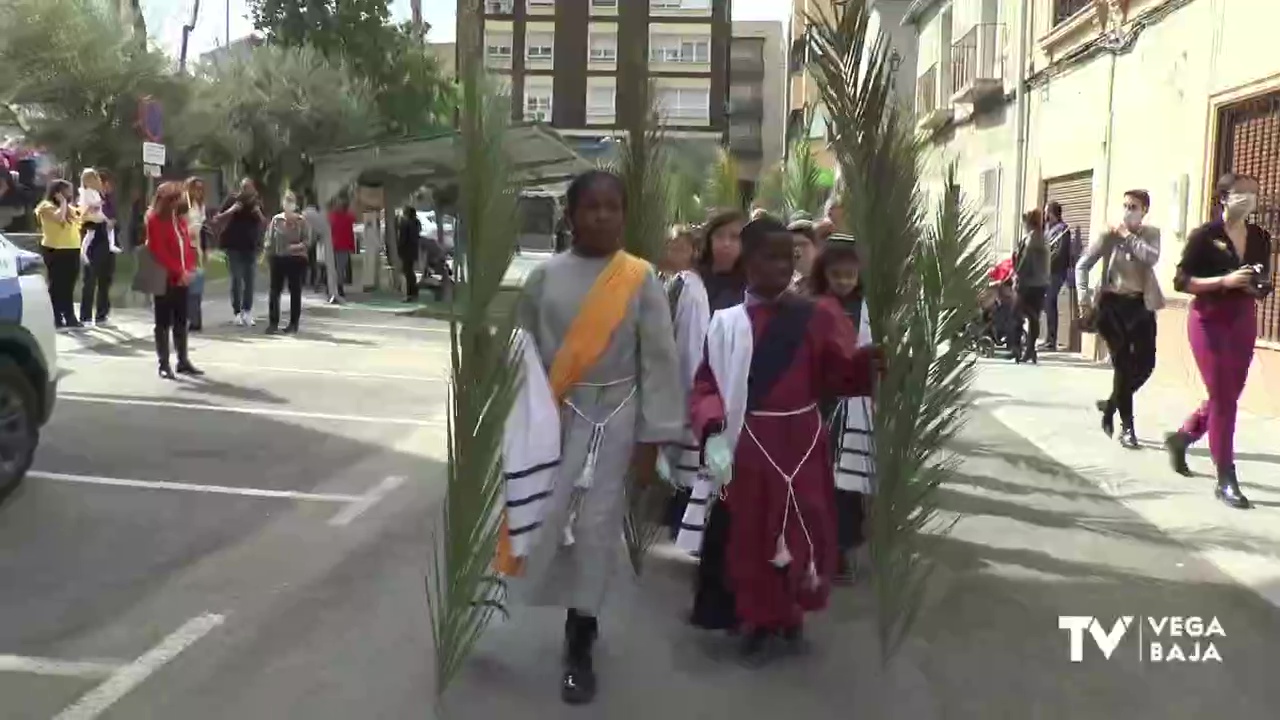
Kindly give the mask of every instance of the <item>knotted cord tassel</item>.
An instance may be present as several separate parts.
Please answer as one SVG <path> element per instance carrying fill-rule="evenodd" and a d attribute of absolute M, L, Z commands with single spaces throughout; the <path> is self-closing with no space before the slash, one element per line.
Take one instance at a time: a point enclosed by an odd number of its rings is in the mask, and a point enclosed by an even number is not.
<path fill-rule="evenodd" d="M 811 559 L 808 567 L 808 571 L 806 579 L 808 590 L 817 592 L 821 585 L 821 579 L 818 573 L 815 562 Z"/>
<path fill-rule="evenodd" d="M 588 444 L 588 450 L 583 472 L 576 483 L 576 487 L 585 489 L 591 487 L 594 479 L 595 468 L 603 441 L 605 429 L 605 424 L 593 424 L 592 432 Z"/>
<path fill-rule="evenodd" d="M 793 558 L 786 543 L 785 536 L 780 534 L 777 541 L 775 556 L 774 556 L 770 563 L 777 568 L 784 568 L 791 564 Z"/>
<path fill-rule="evenodd" d="M 575 544 L 575 538 L 573 532 L 573 527 L 576 522 L 576 518 L 581 506 L 585 492 L 575 488 L 572 492 L 568 517 L 566 524 L 563 530 L 562 544 L 567 547 Z"/>

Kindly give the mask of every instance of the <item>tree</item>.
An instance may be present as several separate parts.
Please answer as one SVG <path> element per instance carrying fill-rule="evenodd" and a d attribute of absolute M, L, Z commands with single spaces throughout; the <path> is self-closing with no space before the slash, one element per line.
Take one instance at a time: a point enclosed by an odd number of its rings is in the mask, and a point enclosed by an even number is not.
<path fill-rule="evenodd" d="M 916 623 L 933 564 L 926 554 L 924 539 L 929 532 L 948 529 L 937 518 L 938 488 L 955 465 L 943 450 L 963 426 L 969 407 L 965 397 L 975 373 L 974 354 L 957 340 L 977 304 L 989 256 L 975 215 L 966 206 L 953 168 L 931 224 L 921 191 L 920 170 L 923 147 L 915 135 L 913 119 L 896 104 L 886 42 L 872 30 L 868 0 L 848 0 L 830 14 L 810 18 L 813 69 L 828 116 L 833 148 L 841 168 L 843 224 L 856 237 L 868 271 L 861 275 L 873 337 L 886 354 L 886 368 L 875 394 L 893 401 L 878 404 L 874 419 L 874 457 L 877 486 L 870 519 L 870 551 L 882 660 L 887 664 Z"/>
<path fill-rule="evenodd" d="M 311 46 L 332 61 L 345 63 L 355 75 L 368 83 L 378 110 L 380 135 L 399 136 L 424 134 L 450 124 L 455 103 L 453 86 L 444 75 L 435 59 L 415 36 L 411 25 L 397 26 L 390 23 L 389 0 L 250 0 L 255 28 L 265 33 L 270 43 L 288 47 Z"/>
<path fill-rule="evenodd" d="M 203 68 L 195 83 L 191 107 L 183 120 L 192 135 L 191 149 L 209 162 L 223 165 L 238 164 L 268 195 L 286 184 L 301 188 L 310 184 L 313 156 L 317 153 L 370 140 L 374 121 L 370 107 L 368 86 L 343 66 L 329 61 L 314 50 L 266 45 L 253 49 L 247 57 Z"/>
<path fill-rule="evenodd" d="M 0 120 L 20 127 L 32 142 L 48 148 L 55 156 L 78 167 L 92 166 L 111 169 L 122 178 L 141 165 L 141 140 L 137 126 L 139 100 L 144 97 L 156 98 L 170 117 L 183 107 L 188 92 L 181 78 L 172 76 L 166 57 L 137 43 L 132 26 L 124 22 L 116 5 L 99 0 L 0 0 Z M 171 121 L 166 128 L 176 129 Z"/>
<path fill-rule="evenodd" d="M 806 137 L 793 141 L 784 167 L 783 184 L 784 213 L 788 217 L 796 213 L 805 213 L 815 218 L 821 211 L 830 188 L 824 184 L 822 168 L 814 157 L 810 141 Z"/>
<path fill-rule="evenodd" d="M 709 210 L 743 210 L 744 200 L 739 181 L 739 171 L 738 166 L 732 155 L 722 148 L 717 151 L 716 158 L 708 173 L 702 204 Z"/>

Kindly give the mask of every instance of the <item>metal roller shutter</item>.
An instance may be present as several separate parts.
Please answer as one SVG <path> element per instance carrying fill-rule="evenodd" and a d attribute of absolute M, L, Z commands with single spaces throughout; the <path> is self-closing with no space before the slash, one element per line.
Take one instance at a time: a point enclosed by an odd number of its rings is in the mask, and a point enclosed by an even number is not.
<path fill-rule="evenodd" d="M 1091 226 L 1093 174 L 1088 172 L 1048 179 L 1043 184 L 1044 205 L 1055 201 L 1062 206 L 1062 220 L 1080 237 L 1082 248 L 1087 246 L 1091 239 Z M 1059 299 L 1059 318 L 1058 339 L 1067 341 L 1069 351 L 1081 350 L 1081 336 L 1076 320 L 1078 313 L 1078 300 L 1074 286 L 1069 283 L 1062 289 Z"/>
<path fill-rule="evenodd" d="M 1251 220 L 1265 229 L 1275 238 L 1280 237 L 1280 92 L 1274 92 L 1222 108 L 1219 115 L 1216 164 L 1217 176 L 1229 171 L 1251 175 L 1260 181 L 1259 209 Z M 1259 306 L 1257 338 L 1280 343 L 1280 296 L 1273 293 Z M 1280 281 L 1280 247 L 1273 245 L 1272 282 Z"/>

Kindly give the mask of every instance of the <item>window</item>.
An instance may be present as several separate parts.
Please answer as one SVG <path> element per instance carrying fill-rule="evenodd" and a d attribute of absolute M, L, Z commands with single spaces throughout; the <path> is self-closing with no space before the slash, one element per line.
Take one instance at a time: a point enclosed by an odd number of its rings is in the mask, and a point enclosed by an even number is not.
<path fill-rule="evenodd" d="M 675 124 L 683 124 L 689 121 L 706 121 L 709 117 L 709 89 L 704 87 L 694 87 L 682 88 L 658 88 L 658 103 L 662 113 L 667 119 Z"/>
<path fill-rule="evenodd" d="M 617 58 L 617 35 L 610 33 L 593 33 L 590 40 L 589 57 L 590 61 L 595 62 L 615 62 Z"/>
<path fill-rule="evenodd" d="M 650 9 L 655 10 L 709 10 L 711 6 L 711 0 L 650 0 Z"/>
<path fill-rule="evenodd" d="M 616 109 L 615 105 L 616 97 L 615 86 L 596 86 L 588 88 L 586 114 L 589 123 L 612 122 L 615 116 Z"/>
<path fill-rule="evenodd" d="M 1054 0 L 1053 22 L 1055 26 L 1071 18 L 1084 9 L 1093 5 L 1093 0 Z"/>
<path fill-rule="evenodd" d="M 540 9 L 553 8 L 555 5 L 555 0 L 528 0 L 529 7 L 534 8 L 542 8 Z"/>
<path fill-rule="evenodd" d="M 513 0 L 487 0 L 485 4 L 485 12 L 489 14 L 513 14 Z"/>
<path fill-rule="evenodd" d="M 554 45 L 554 37 L 552 33 L 529 33 L 526 40 L 526 58 L 529 60 L 542 60 L 549 61 L 553 59 Z"/>
<path fill-rule="evenodd" d="M 488 57 L 493 58 L 510 59 L 512 55 L 512 36 L 509 34 L 495 33 L 489 34 L 486 38 L 486 53 Z"/>
<path fill-rule="evenodd" d="M 551 120 L 552 104 L 551 91 L 547 88 L 526 88 L 524 120 L 532 122 L 547 122 Z"/>
<path fill-rule="evenodd" d="M 617 6 L 618 0 L 592 0 L 591 5 L 596 8 L 616 8 Z"/>
<path fill-rule="evenodd" d="M 689 37 L 669 35 L 653 35 L 650 41 L 650 58 L 652 62 L 667 63 L 709 63 L 710 40 L 705 37 Z"/>

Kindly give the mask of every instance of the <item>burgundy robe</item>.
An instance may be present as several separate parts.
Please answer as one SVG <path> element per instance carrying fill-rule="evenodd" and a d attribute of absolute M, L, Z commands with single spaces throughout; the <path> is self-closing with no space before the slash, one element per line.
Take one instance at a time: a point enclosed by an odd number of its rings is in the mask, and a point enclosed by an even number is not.
<path fill-rule="evenodd" d="M 824 398 L 869 395 L 873 381 L 872 354 L 856 348 L 856 329 L 838 305 L 829 299 L 814 302 L 800 299 L 790 301 L 807 305 L 799 313 L 808 320 L 788 331 L 783 327 L 796 319 L 794 304 L 790 310 L 771 303 L 749 304 L 747 310 L 752 326 L 754 349 L 749 383 L 752 389 L 744 428 L 736 446 L 732 482 L 727 488 L 725 504 L 729 511 L 728 584 L 735 596 L 738 619 L 750 628 L 777 629 L 799 627 L 805 611 L 821 610 L 826 604 L 838 555 L 833 472 L 827 434 L 815 405 Z M 702 438 L 725 422 L 725 403 L 705 356 L 691 394 L 691 420 L 696 437 Z M 804 458 L 793 483 L 804 526 L 789 503 L 786 482 L 753 439 L 747 427 L 783 472 L 793 472 Z M 791 515 L 786 523 L 786 544 L 793 560 L 784 570 L 772 565 L 786 512 Z M 811 540 L 819 580 L 816 588 L 808 580 Z M 757 412 L 789 412 L 812 406 L 813 412 L 781 417 L 752 415 Z M 781 313 L 784 324 L 771 328 L 771 324 Z M 789 343 L 779 337 L 794 332 Z"/>

